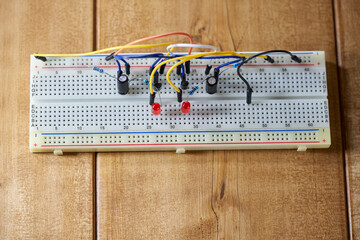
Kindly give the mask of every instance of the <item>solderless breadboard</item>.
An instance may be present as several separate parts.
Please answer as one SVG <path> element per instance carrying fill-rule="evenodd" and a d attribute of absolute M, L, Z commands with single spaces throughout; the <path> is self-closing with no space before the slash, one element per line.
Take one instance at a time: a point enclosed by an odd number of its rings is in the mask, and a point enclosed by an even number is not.
<path fill-rule="evenodd" d="M 109 75 L 116 76 L 117 67 L 114 61 L 105 61 L 105 55 L 95 55 L 84 57 L 47 57 L 47 61 L 43 62 L 31 56 L 30 139 L 30 151 L 35 152 L 43 152 L 54 151 L 59 154 L 65 151 L 77 152 L 84 151 L 101 151 L 174 150 L 181 153 L 186 150 L 229 149 L 295 148 L 302 150 L 309 148 L 325 148 L 330 146 L 330 135 L 325 62 L 324 51 L 295 52 L 302 60 L 301 64 L 293 62 L 288 55 L 278 53 L 270 54 L 276 63 L 271 64 L 260 58 L 251 61 L 242 67 L 242 74 L 251 84 L 253 91 L 252 104 L 246 104 L 246 87 L 240 80 L 234 67 L 228 68 L 220 75 L 217 94 L 210 95 L 205 92 L 204 69 L 209 60 L 205 59 L 191 60 L 191 72 L 187 77 L 191 88 L 198 85 L 199 89 L 191 96 L 184 91 L 183 98 L 191 103 L 191 112 L 187 116 L 181 113 L 179 104 L 176 100 L 176 93 L 167 82 L 164 75 L 159 76 L 163 86 L 156 100 L 161 103 L 162 110 L 161 115 L 156 116 L 151 113 L 149 103 L 149 87 L 143 80 L 149 78 L 149 68 L 155 59 L 128 59 L 131 66 L 130 83 L 130 92 L 126 95 L 117 94 L 116 80 Z M 229 61 L 229 59 L 211 60 L 214 67 Z M 177 75 L 171 74 L 174 83 L 179 85 L 180 80 Z M 103 69 L 107 74 L 94 71 L 93 66 Z"/>

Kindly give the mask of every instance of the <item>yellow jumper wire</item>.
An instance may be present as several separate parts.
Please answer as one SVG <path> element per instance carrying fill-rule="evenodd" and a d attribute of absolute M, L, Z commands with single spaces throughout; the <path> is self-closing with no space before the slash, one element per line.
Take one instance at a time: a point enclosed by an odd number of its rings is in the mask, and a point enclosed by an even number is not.
<path fill-rule="evenodd" d="M 202 53 L 191 55 L 174 58 L 164 61 L 157 65 L 153 70 L 150 77 L 149 85 L 151 94 L 153 94 L 154 93 L 152 83 L 153 85 L 153 78 L 156 71 L 163 65 L 170 62 L 180 60 L 180 61 L 171 67 L 168 71 L 166 77 L 169 84 L 178 92 L 180 92 L 180 89 L 175 86 L 170 79 L 170 75 L 173 70 L 179 65 L 189 60 L 196 58 L 207 56 L 233 56 L 246 57 L 250 57 L 254 55 L 252 54 L 241 54 L 234 52 L 228 51 L 230 52 L 220 52 Z M 257 57 L 266 58 L 268 58 L 264 55 L 261 55 Z"/>
<path fill-rule="evenodd" d="M 73 54 L 44 54 L 36 53 L 32 54 L 35 56 L 44 57 L 75 57 L 92 55 L 101 53 L 114 51 L 120 49 L 126 49 L 145 48 L 151 48 L 156 47 L 167 46 L 175 43 L 171 42 L 166 42 L 168 43 L 155 44 L 135 45 L 124 46 L 120 46 L 103 49 L 90 52 Z"/>

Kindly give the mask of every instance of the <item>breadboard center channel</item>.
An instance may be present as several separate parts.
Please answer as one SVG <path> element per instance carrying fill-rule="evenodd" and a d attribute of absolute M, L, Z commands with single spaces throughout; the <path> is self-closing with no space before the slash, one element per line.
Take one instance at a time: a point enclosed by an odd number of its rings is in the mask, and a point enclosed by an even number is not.
<path fill-rule="evenodd" d="M 105 61 L 105 55 L 95 55 L 84 57 L 48 57 L 47 61 L 43 62 L 31 56 L 30 99 L 30 148 L 31 152 L 68 151 L 74 152 L 89 151 L 131 151 L 176 150 L 181 153 L 187 150 L 296 148 L 301 151 L 310 148 L 325 148 L 330 146 L 330 136 L 326 73 L 324 51 L 294 52 L 303 60 L 300 64 L 295 62 L 287 55 L 279 53 L 270 54 L 276 63 L 269 63 L 262 59 L 254 59 L 242 67 L 242 75 L 248 80 L 253 90 L 252 104 L 246 104 L 246 86 L 240 80 L 234 67 L 230 66 L 220 75 L 217 93 L 210 95 L 206 93 L 204 80 L 206 76 L 204 70 L 209 61 L 208 59 L 191 60 L 191 72 L 186 76 L 190 84 L 189 92 L 193 87 L 198 86 L 197 92 L 191 96 L 184 90 L 183 99 L 191 103 L 191 112 L 186 115 L 180 112 L 181 105 L 176 100 L 176 93 L 166 81 L 164 74 L 159 77 L 162 87 L 157 97 L 162 109 L 161 114 L 156 116 L 151 113 L 149 103 L 149 87 L 144 80 L 149 79 L 149 68 L 155 59 L 127 59 L 131 66 L 130 89 L 128 95 L 121 95 L 117 93 L 116 75 L 117 69 L 116 63 L 112 61 Z M 218 59 L 211 61 L 214 67 L 230 61 L 227 59 Z M 170 75 L 176 85 L 180 84 L 180 77 L 175 74 Z M 93 70 L 94 66 L 103 69 L 108 74 L 102 74 Z M 168 64 L 167 69 L 172 66 Z"/>

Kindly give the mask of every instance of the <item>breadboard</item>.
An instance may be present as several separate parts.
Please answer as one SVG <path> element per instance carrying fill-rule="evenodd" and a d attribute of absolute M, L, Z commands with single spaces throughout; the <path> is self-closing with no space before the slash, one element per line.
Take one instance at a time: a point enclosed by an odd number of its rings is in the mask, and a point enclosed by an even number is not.
<path fill-rule="evenodd" d="M 300 64 L 292 61 L 288 55 L 278 53 L 269 55 L 276 61 L 272 64 L 262 59 L 253 60 L 242 67 L 242 73 L 252 86 L 253 92 L 252 104 L 246 104 L 246 87 L 240 80 L 236 73 L 236 68 L 230 67 L 220 75 L 217 94 L 210 95 L 205 92 L 204 69 L 209 60 L 205 59 L 191 60 L 191 72 L 187 77 L 191 88 L 197 85 L 200 87 L 194 95 L 188 95 L 184 91 L 184 100 L 191 102 L 191 112 L 187 116 L 181 113 L 179 104 L 176 100 L 176 93 L 166 81 L 165 76 L 161 75 L 159 79 L 163 86 L 157 99 L 162 105 L 162 115 L 154 116 L 150 110 L 148 85 L 141 80 L 149 78 L 149 68 L 155 59 L 127 59 L 131 66 L 130 91 L 126 96 L 117 94 L 116 79 L 92 70 L 95 65 L 115 77 L 118 66 L 112 61 L 105 61 L 104 55 L 95 55 L 84 57 L 48 57 L 45 63 L 31 56 L 30 96 L 30 148 L 31 152 L 66 151 L 76 152 L 85 151 L 100 151 L 175 150 L 182 153 L 186 150 L 231 149 L 296 148 L 301 151 L 310 148 L 324 148 L 330 146 L 330 135 L 325 62 L 324 52 L 294 52 L 303 60 Z M 211 60 L 214 67 L 229 61 L 229 59 Z M 179 86 L 180 78 L 172 73 L 171 78 Z M 172 66 L 168 64 L 167 69 Z"/>

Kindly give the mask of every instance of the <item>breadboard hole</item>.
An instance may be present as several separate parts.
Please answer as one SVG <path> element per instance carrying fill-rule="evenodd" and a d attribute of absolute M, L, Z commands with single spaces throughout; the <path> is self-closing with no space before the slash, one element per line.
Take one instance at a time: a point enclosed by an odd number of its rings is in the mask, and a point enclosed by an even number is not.
<path fill-rule="evenodd" d="M 104 136 L 100 136 L 100 144 L 118 144 L 122 143 L 122 136 L 120 135 L 106 135 Z"/>
<path fill-rule="evenodd" d="M 43 139 L 44 144 L 65 144 L 66 142 L 66 137 L 62 136 L 44 136 Z"/>
<path fill-rule="evenodd" d="M 295 140 L 298 141 L 314 141 L 318 139 L 317 137 L 317 133 L 315 132 L 297 132 L 299 133 L 295 133 Z"/>
<path fill-rule="evenodd" d="M 283 141 L 287 141 L 291 140 L 289 138 L 289 134 L 287 133 L 283 133 L 277 132 L 275 133 L 268 133 L 267 136 L 267 141 L 277 141 L 275 142 Z"/>
<path fill-rule="evenodd" d="M 184 142 L 187 143 L 188 143 L 205 142 L 206 140 L 206 135 L 204 134 L 184 134 Z"/>
<path fill-rule="evenodd" d="M 261 134 L 259 133 L 241 133 L 239 134 L 240 140 L 240 142 L 260 142 L 261 140 Z"/>
<path fill-rule="evenodd" d="M 128 135 L 127 138 L 128 143 L 136 144 L 145 143 L 149 143 L 150 141 L 150 136 L 148 135 Z"/>
<path fill-rule="evenodd" d="M 212 138 L 212 142 L 234 142 L 234 135 L 231 133 L 228 133 L 224 134 L 212 134 L 211 136 Z"/>
<path fill-rule="evenodd" d="M 178 136 L 175 134 L 158 134 L 160 135 L 156 135 L 156 143 L 177 143 L 178 141 Z"/>
<path fill-rule="evenodd" d="M 72 144 L 87 144 L 91 143 L 90 144 L 94 143 L 94 137 L 92 136 L 83 135 L 80 135 L 76 136 L 72 136 Z"/>
<path fill-rule="evenodd" d="M 149 110 L 149 106 L 144 104 L 121 103 L 117 104 L 100 103 L 83 105 L 77 104 L 35 104 L 32 110 L 35 115 L 31 122 L 33 127 L 40 127 L 44 129 L 58 130 L 71 128 L 75 130 L 94 129 L 112 129 L 133 130 L 158 129 L 165 127 L 165 129 L 181 129 L 185 126 L 190 127 L 195 129 L 208 126 L 219 128 L 224 128 L 224 126 L 234 127 L 245 126 L 259 126 L 263 127 L 278 126 L 305 126 L 309 127 L 322 126 L 328 123 L 327 103 L 323 101 L 285 101 L 267 101 L 263 103 L 256 103 L 249 105 L 243 102 L 235 101 L 224 101 L 221 103 L 193 103 L 192 112 L 185 116 L 179 110 L 178 104 L 171 104 L 163 106 L 163 110 L 161 116 L 153 116 Z"/>

